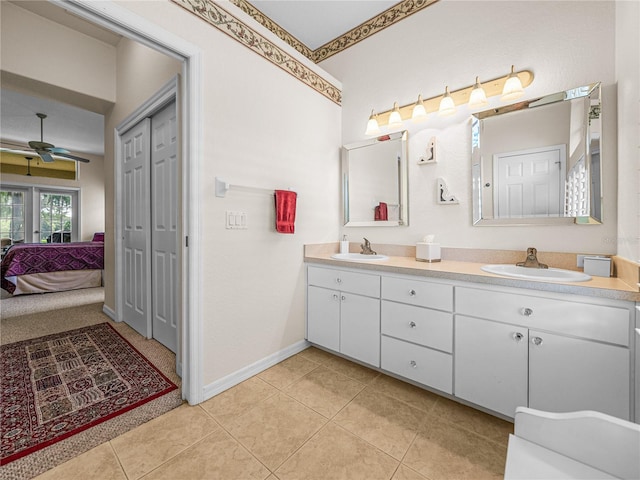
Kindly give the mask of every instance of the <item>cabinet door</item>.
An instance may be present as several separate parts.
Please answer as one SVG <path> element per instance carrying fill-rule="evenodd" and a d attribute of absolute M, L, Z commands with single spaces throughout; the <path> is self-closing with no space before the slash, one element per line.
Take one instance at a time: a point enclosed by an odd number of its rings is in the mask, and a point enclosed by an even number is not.
<path fill-rule="evenodd" d="M 516 406 L 527 406 L 527 362 L 528 352 L 527 329 L 459 315 L 455 317 L 454 379 L 455 377 L 454 395 L 510 417 L 514 417 Z"/>
<path fill-rule="evenodd" d="M 353 358 L 376 367 L 380 367 L 380 300 L 342 292 L 341 301 L 340 352 Z"/>
<path fill-rule="evenodd" d="M 335 351 L 339 351 L 340 343 L 340 293 L 337 291 L 311 286 L 308 287 L 307 312 L 307 339 L 311 342 Z"/>
<path fill-rule="evenodd" d="M 628 420 L 630 413 L 630 351 L 625 348 L 555 334 L 538 332 L 531 329 L 529 336 L 529 407 L 554 412 L 563 412 L 585 410 L 595 410 Z"/>

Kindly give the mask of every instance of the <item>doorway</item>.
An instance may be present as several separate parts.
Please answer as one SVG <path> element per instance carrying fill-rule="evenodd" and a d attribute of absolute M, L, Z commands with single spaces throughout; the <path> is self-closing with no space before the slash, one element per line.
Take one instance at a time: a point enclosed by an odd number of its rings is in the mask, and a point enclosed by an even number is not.
<path fill-rule="evenodd" d="M 178 101 L 180 112 L 180 156 L 183 162 L 181 183 L 182 209 L 180 213 L 181 231 L 185 238 L 180 240 L 182 258 L 179 264 L 183 280 L 179 294 L 183 300 L 180 304 L 180 317 L 178 353 L 175 358 L 182 376 L 182 395 L 191 404 L 201 403 L 204 396 L 202 373 L 202 287 L 200 282 L 202 267 L 199 261 L 201 245 L 200 211 L 202 199 L 194 192 L 201 192 L 198 173 L 202 159 L 202 100 L 203 88 L 202 51 L 199 47 L 123 7 L 110 2 L 78 2 L 74 0 L 59 0 L 58 4 L 79 17 L 182 61 L 183 65 L 180 82 L 180 90 L 182 101 Z M 121 256 L 121 233 L 116 222 L 115 235 L 115 259 Z M 120 213 L 119 185 L 116 184 L 115 200 L 116 211 Z M 105 312 L 114 318 L 118 316 L 118 312 Z M 119 170 L 113 178 L 118 179 Z M 117 284 L 122 279 L 116 279 Z M 119 168 L 116 161 L 115 168 Z"/>
<path fill-rule="evenodd" d="M 496 218 L 549 217 L 555 217 L 562 216 L 564 211 L 564 180 L 566 169 L 566 145 L 556 145 L 547 147 L 508 152 L 494 155 L 493 162 L 494 182 L 494 210 Z"/>

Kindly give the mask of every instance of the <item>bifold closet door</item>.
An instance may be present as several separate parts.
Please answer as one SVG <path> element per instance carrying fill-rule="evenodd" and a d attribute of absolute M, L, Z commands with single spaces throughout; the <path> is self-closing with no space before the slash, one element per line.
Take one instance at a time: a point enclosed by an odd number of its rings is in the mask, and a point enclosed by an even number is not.
<path fill-rule="evenodd" d="M 146 118 L 122 135 L 122 202 L 122 216 L 123 246 L 122 267 L 123 293 L 122 304 L 123 320 L 142 335 L 149 338 L 151 334 L 150 313 L 150 265 L 148 259 L 151 242 L 149 223 L 150 199 L 150 132 L 151 120 Z"/>
<path fill-rule="evenodd" d="M 178 301 L 180 284 L 180 274 L 178 260 L 179 194 L 177 149 L 177 126 L 176 103 L 172 102 L 154 115 L 151 120 L 151 236 L 152 314 L 153 337 L 175 353 L 177 344 Z"/>

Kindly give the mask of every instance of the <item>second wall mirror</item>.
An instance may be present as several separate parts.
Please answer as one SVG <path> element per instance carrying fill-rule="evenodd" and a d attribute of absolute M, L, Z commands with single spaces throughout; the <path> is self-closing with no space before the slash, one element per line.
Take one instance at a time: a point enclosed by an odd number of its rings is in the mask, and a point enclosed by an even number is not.
<path fill-rule="evenodd" d="M 343 146 L 342 151 L 342 193 L 344 226 L 408 226 L 408 177 L 407 154 L 407 131 L 402 131 Z"/>

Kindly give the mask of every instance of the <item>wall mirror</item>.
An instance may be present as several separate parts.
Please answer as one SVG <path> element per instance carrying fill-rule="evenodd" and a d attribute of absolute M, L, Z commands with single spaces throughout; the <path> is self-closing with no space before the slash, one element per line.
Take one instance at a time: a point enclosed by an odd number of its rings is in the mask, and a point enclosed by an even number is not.
<path fill-rule="evenodd" d="M 382 136 L 361 142 L 349 144 L 342 147 L 342 170 L 343 214 L 345 226 L 401 226 L 408 225 L 408 179 L 407 156 L 407 132 L 403 131 Z"/>
<path fill-rule="evenodd" d="M 473 225 L 486 225 L 571 224 L 602 224 L 601 158 L 600 154 L 601 132 L 601 104 L 600 83 L 594 83 L 543 97 L 473 114 L 471 125 Z"/>

